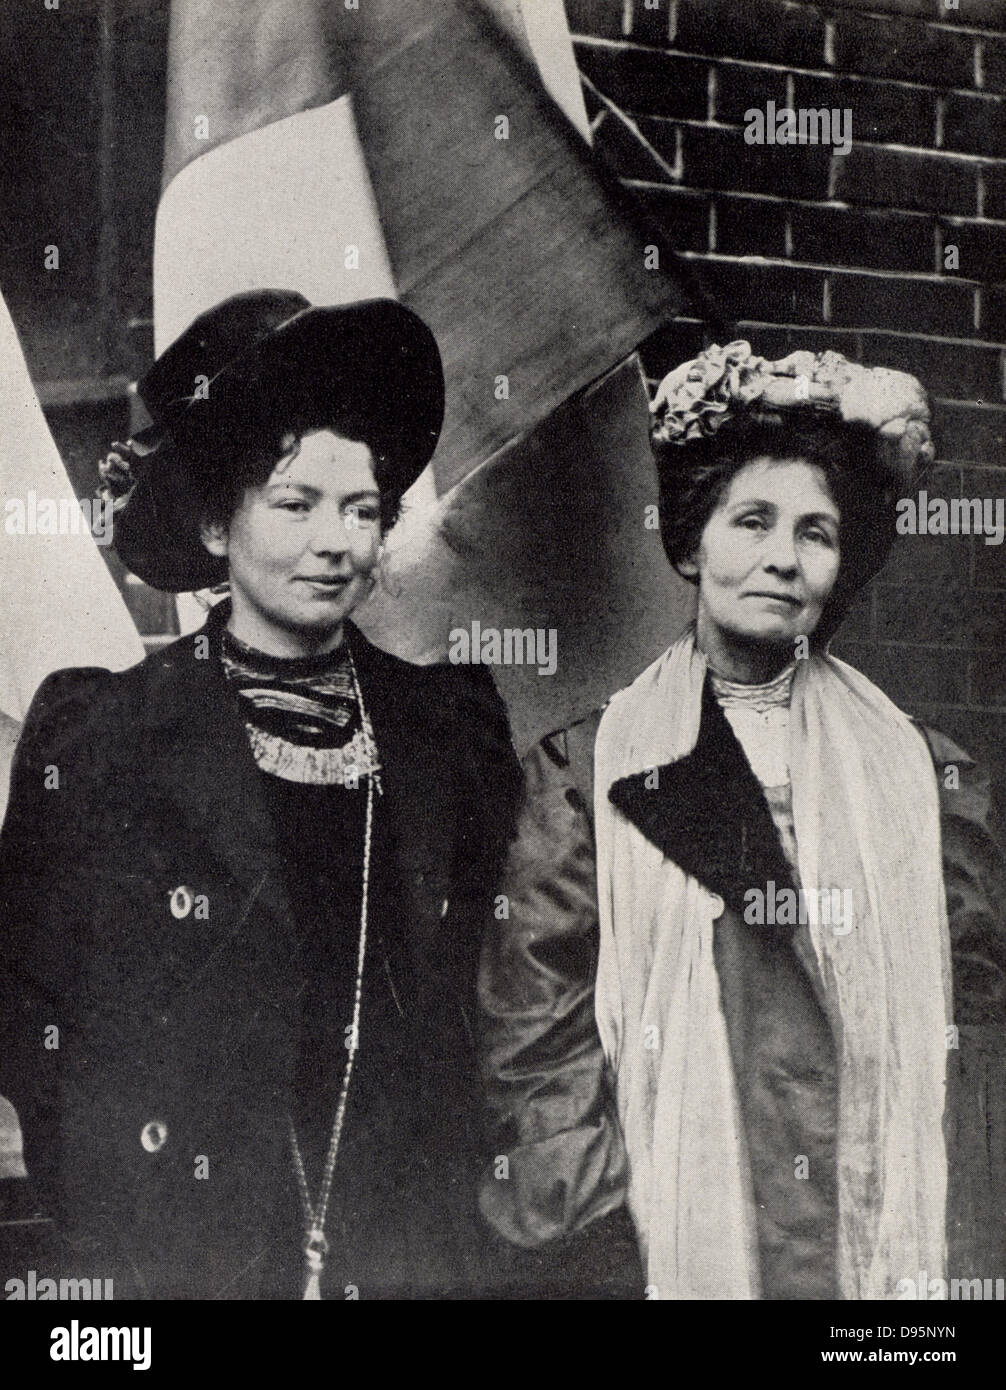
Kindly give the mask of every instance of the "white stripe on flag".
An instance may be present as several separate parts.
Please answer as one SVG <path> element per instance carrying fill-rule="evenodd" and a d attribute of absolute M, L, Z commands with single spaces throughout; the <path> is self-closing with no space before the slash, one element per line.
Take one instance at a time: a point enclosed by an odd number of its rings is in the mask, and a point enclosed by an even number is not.
<path fill-rule="evenodd" d="M 4 534 L 0 554 L 0 591 L 5 595 L 0 618 L 0 711 L 22 721 L 39 682 L 62 667 L 86 665 L 122 669 L 143 658 L 143 646 L 125 604 L 90 533 L 39 404 L 7 304 L 0 300 L 0 485 L 4 503 Z M 48 534 L 53 517 L 66 534 Z"/>
<path fill-rule="evenodd" d="M 546 90 L 572 124 L 588 143 L 592 143 L 588 118 L 563 0 L 482 0 L 487 8 L 516 40 L 520 46 L 536 63 Z"/>
<path fill-rule="evenodd" d="M 283 118 L 218 146 L 182 168 L 164 191 L 156 218 L 154 273 L 155 351 L 160 354 L 200 312 L 230 295 L 250 289 L 270 287 L 298 290 L 315 304 L 339 304 L 372 297 L 397 297 L 394 278 L 348 94 L 333 102 Z M 181 631 L 194 631 L 206 617 L 201 605 L 183 594 L 176 603 Z M 428 469 L 410 492 L 409 500 L 418 511 L 436 499 L 432 471 Z"/>
<path fill-rule="evenodd" d="M 155 351 L 159 354 L 204 310 L 235 293 L 266 287 L 298 290 L 315 304 L 338 304 L 371 297 L 396 297 L 394 279 L 348 94 L 335 101 L 276 121 L 217 147 L 186 165 L 164 190 L 156 220 L 154 282 Z M 348 247 L 358 251 L 358 269 L 347 268 Z"/>

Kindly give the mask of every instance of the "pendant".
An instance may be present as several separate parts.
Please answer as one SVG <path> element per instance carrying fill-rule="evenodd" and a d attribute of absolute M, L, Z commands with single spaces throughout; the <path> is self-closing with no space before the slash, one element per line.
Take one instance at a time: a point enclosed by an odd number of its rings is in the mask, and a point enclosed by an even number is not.
<path fill-rule="evenodd" d="M 321 1301 L 320 1286 L 320 1277 L 328 1250 L 328 1243 L 323 1231 L 316 1226 L 308 1231 L 303 1246 L 305 1257 L 305 1285 L 302 1301 Z"/>

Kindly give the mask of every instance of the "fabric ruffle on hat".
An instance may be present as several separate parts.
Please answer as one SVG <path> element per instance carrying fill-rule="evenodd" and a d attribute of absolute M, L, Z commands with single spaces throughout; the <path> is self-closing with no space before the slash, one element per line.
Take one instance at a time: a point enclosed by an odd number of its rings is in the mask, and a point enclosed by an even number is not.
<path fill-rule="evenodd" d="M 655 445 L 685 445 L 714 435 L 725 423 L 749 411 L 815 410 L 840 422 L 870 426 L 880 435 L 882 461 L 900 483 L 910 483 L 933 461 L 935 450 L 929 428 L 930 412 L 926 391 L 915 377 L 893 369 L 862 366 L 831 350 L 820 353 L 797 351 L 775 362 L 753 355 L 749 342 L 740 339 L 724 346 L 714 345 L 672 371 L 662 380 L 652 403 L 651 439 Z"/>

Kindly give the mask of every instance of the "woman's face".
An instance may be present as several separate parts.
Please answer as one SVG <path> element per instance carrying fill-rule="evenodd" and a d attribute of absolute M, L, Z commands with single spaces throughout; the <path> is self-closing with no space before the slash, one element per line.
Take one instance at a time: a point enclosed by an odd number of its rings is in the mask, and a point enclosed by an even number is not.
<path fill-rule="evenodd" d="M 696 556 L 681 571 L 699 578 L 697 640 L 708 655 L 765 644 L 778 649 L 815 630 L 840 570 L 839 511 L 827 486 L 822 469 L 803 460 L 758 457 L 737 471 L 705 526 Z"/>
<path fill-rule="evenodd" d="M 294 458 L 280 462 L 263 485 L 246 489 L 226 528 L 203 527 L 203 541 L 211 553 L 227 557 L 232 605 L 231 628 L 238 639 L 273 655 L 294 657 L 331 651 L 341 642 L 343 621 L 370 591 L 370 575 L 378 559 L 381 537 L 378 490 L 371 451 L 366 445 L 323 430 L 305 435 Z"/>

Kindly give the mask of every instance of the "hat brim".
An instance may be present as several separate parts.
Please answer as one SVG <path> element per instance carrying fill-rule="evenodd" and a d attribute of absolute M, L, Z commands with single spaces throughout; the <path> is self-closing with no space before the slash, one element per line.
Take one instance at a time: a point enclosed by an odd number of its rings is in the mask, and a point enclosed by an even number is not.
<path fill-rule="evenodd" d="M 440 355 L 433 335 L 417 315 L 393 300 L 370 300 L 344 306 L 317 306 L 299 312 L 212 378 L 171 427 L 167 441 L 150 456 L 145 472 L 116 516 L 114 545 L 125 566 L 153 587 L 173 593 L 209 587 L 226 579 L 227 562 L 208 553 L 199 537 L 203 497 L 200 474 L 220 476 L 221 461 L 276 422 L 303 432 L 325 428 L 368 445 L 376 458 L 379 487 L 400 496 L 418 478 L 434 454 L 444 417 L 444 383 Z M 163 439 L 163 425 L 143 433 Z"/>

